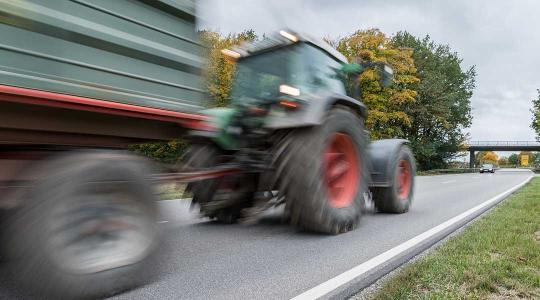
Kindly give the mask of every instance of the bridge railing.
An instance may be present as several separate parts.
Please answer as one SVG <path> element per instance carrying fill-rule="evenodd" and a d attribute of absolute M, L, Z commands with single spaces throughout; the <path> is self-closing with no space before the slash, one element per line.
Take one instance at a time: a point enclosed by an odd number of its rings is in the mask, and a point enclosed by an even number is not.
<path fill-rule="evenodd" d="M 534 141 L 471 141 L 467 143 L 466 142 L 466 146 L 540 146 L 540 142 Z"/>

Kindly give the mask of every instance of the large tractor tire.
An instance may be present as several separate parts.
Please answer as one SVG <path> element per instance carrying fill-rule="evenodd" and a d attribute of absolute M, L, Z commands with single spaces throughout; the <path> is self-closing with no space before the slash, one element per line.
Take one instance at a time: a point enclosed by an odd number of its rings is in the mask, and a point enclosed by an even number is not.
<path fill-rule="evenodd" d="M 411 205 L 413 197 L 415 174 L 416 170 L 414 157 L 410 149 L 406 145 L 402 145 L 393 155 L 390 159 L 389 178 L 390 186 L 386 187 L 373 188 L 373 198 L 375 206 L 378 211 L 388 213 L 404 213 L 408 211 Z"/>
<path fill-rule="evenodd" d="M 279 192 L 285 196 L 286 205 L 285 210 L 287 217 L 293 224 L 310 231 L 331 234 L 339 234 L 355 229 L 358 225 L 365 202 L 364 196 L 367 191 L 367 179 L 366 138 L 363 128 L 363 121 L 353 112 L 346 108 L 338 107 L 330 111 L 321 125 L 309 128 L 295 129 L 282 139 L 278 146 L 276 153 L 276 173 Z"/>
<path fill-rule="evenodd" d="M 12 258 L 13 275 L 25 287 L 51 299 L 71 299 L 104 297 L 138 285 L 149 279 L 156 255 L 160 236 L 157 221 L 157 211 L 155 194 L 146 176 L 150 173 L 144 162 L 139 158 L 124 154 L 107 152 L 81 152 L 61 156 L 42 163 L 30 172 L 40 178 L 21 194 L 23 205 L 13 216 L 8 225 L 8 252 Z"/>
<path fill-rule="evenodd" d="M 192 202 L 199 205 L 201 215 L 225 224 L 231 224 L 237 222 L 242 216 L 243 210 L 252 206 L 257 183 L 256 177 L 243 174 L 238 175 L 229 175 L 224 177 L 199 181 L 188 184 L 187 191 L 193 194 Z M 218 159 L 221 155 L 220 150 L 215 146 L 210 144 L 206 145 L 194 144 L 187 151 L 184 161 L 187 168 L 193 169 L 210 168 L 215 166 L 219 163 Z"/>

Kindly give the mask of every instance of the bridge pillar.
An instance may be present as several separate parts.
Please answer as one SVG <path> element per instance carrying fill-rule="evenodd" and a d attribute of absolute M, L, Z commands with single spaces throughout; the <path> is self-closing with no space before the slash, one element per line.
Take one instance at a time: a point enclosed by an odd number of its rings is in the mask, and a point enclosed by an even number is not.
<path fill-rule="evenodd" d="M 470 159 L 469 166 L 470 168 L 474 168 L 475 164 L 475 155 L 474 151 L 469 151 L 470 153 Z"/>

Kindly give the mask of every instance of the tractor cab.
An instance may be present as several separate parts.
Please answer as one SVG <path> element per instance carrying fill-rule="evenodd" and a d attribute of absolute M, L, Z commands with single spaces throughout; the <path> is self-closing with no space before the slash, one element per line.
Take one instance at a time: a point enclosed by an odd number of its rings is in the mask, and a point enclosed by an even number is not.
<path fill-rule="evenodd" d="M 233 105 L 242 105 L 246 103 L 276 103 L 288 110 L 300 106 L 302 101 L 309 101 L 313 94 L 332 92 L 344 95 L 346 93 L 340 73 L 343 64 L 348 64 L 345 57 L 322 41 L 318 41 L 312 38 L 291 33 L 281 30 L 279 34 L 256 43 L 251 44 L 232 49 L 222 51 L 226 56 L 236 61 L 237 71 L 232 90 Z"/>
<path fill-rule="evenodd" d="M 237 67 L 237 72 L 232 91 L 233 104 L 251 103 L 260 101 L 267 102 L 277 102 L 287 107 L 292 108 L 299 105 L 298 101 L 309 101 L 315 94 L 326 93 L 333 93 L 357 98 L 358 89 L 353 87 L 348 94 L 345 87 L 350 76 L 356 76 L 369 67 L 380 68 L 382 85 L 391 84 L 393 72 L 389 66 L 380 62 L 367 62 L 358 60 L 351 63 L 340 53 L 325 42 L 309 36 L 281 30 L 278 34 L 255 43 L 248 44 L 232 49 L 226 49 L 221 52 L 230 59 L 236 61 Z"/>

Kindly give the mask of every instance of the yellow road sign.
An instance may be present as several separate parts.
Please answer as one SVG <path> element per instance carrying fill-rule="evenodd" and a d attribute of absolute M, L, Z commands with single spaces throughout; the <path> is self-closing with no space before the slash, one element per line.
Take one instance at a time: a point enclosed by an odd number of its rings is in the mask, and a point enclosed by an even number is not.
<path fill-rule="evenodd" d="M 521 166 L 528 166 L 529 162 L 529 156 L 527 155 L 522 155 L 521 158 Z"/>

